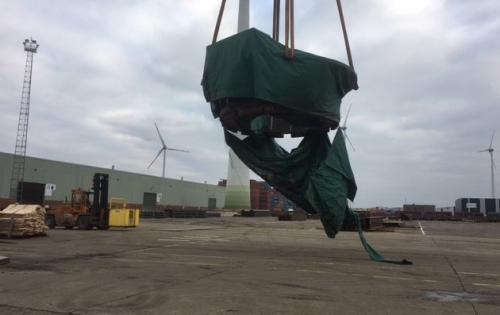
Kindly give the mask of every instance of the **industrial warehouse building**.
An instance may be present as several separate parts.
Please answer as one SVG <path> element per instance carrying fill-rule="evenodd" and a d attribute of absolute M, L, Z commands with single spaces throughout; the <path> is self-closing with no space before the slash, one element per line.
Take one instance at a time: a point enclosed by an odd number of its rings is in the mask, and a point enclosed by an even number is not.
<path fill-rule="evenodd" d="M 480 214 L 486 215 L 496 213 L 500 213 L 500 199 L 486 198 L 460 198 L 455 201 L 455 213 L 476 214 L 482 213 Z"/>
<path fill-rule="evenodd" d="M 71 201 L 71 189 L 80 188 L 90 191 L 92 184 L 92 180 L 95 173 L 104 173 L 109 175 L 109 197 L 119 197 L 124 198 L 131 204 L 142 205 L 143 210 L 153 209 L 156 205 L 210 208 L 222 208 L 224 204 L 225 187 L 207 184 L 140 174 L 123 171 L 69 163 L 31 157 L 26 157 L 24 181 L 36 183 L 45 184 L 45 201 Z M 0 198 L 8 198 L 10 193 L 10 181 L 13 158 L 12 154 L 0 152 Z"/>

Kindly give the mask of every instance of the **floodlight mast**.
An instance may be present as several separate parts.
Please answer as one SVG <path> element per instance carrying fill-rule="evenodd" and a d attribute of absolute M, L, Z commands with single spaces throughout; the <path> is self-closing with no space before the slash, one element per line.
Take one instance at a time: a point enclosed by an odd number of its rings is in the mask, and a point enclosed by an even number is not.
<path fill-rule="evenodd" d="M 27 39 L 23 42 L 24 50 L 27 54 L 25 66 L 24 78 L 21 99 L 15 148 L 11 173 L 10 192 L 10 198 L 14 199 L 18 202 L 23 203 L 23 188 L 27 140 L 30 103 L 31 87 L 33 60 L 33 56 L 37 51 L 39 45 L 36 40 L 31 39 Z"/>

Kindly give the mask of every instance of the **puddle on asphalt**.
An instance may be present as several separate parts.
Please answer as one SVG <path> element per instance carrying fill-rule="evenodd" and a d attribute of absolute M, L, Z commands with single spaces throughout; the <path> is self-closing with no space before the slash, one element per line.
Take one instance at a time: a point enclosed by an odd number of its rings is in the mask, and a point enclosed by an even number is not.
<path fill-rule="evenodd" d="M 495 302 L 495 297 L 489 295 L 469 293 L 465 292 L 441 291 L 426 291 L 424 294 L 424 298 L 434 301 L 441 302 L 458 302 L 481 303 L 486 303 L 491 304 Z"/>

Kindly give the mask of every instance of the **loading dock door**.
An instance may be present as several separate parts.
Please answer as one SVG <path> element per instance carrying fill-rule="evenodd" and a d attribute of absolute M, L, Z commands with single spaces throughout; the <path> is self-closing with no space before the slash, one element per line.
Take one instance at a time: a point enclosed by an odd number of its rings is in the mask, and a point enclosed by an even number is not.
<path fill-rule="evenodd" d="M 215 210 L 216 208 L 216 198 L 208 198 L 208 210 L 211 211 Z"/>
<path fill-rule="evenodd" d="M 157 194 L 155 193 L 149 193 L 145 192 L 143 195 L 143 217 L 153 217 L 154 212 L 156 207 Z"/>
<path fill-rule="evenodd" d="M 22 196 L 22 200 L 17 200 L 17 202 L 24 204 L 34 204 L 43 205 L 44 203 L 45 187 L 45 183 L 23 182 L 18 182 L 18 190 L 22 189 Z M 19 192 L 17 195 L 19 196 Z M 22 184 L 22 188 L 21 187 Z"/>

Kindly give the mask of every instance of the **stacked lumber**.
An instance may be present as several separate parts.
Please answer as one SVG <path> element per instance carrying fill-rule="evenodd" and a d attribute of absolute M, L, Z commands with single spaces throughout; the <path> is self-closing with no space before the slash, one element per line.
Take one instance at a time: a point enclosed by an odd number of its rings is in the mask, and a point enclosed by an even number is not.
<path fill-rule="evenodd" d="M 0 236 L 15 237 L 20 237 L 40 235 L 46 235 L 48 228 L 45 222 L 45 209 L 38 205 L 30 205 L 12 204 L 0 212 Z"/>

